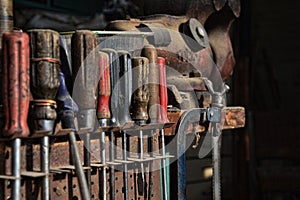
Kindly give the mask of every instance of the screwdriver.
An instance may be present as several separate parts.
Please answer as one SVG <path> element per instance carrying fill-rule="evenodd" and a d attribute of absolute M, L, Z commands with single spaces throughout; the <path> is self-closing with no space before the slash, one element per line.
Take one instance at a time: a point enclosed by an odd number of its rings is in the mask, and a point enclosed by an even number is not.
<path fill-rule="evenodd" d="M 107 53 L 108 57 L 109 57 L 110 75 L 110 110 L 111 116 L 110 125 L 113 126 L 118 126 L 120 125 L 119 120 L 119 112 L 118 101 L 114 100 L 119 98 L 119 86 L 118 82 L 119 78 L 119 63 L 118 54 L 116 50 L 109 48 L 103 48 L 105 49 L 101 49 L 101 51 Z M 110 170 L 110 197 L 111 199 L 115 199 L 115 171 L 113 167 L 111 167 Z M 114 148 L 114 132 L 111 132 L 110 137 L 110 147 L 109 145 L 110 153 L 110 161 L 112 165 L 114 162 L 115 153 Z"/>
<path fill-rule="evenodd" d="M 130 101 L 132 92 L 132 69 L 131 56 L 129 52 L 124 50 L 120 50 L 118 51 L 119 59 L 119 93 L 118 103 L 119 109 L 119 115 L 118 119 L 121 126 L 125 124 L 126 122 L 130 122 L 131 120 L 129 109 L 130 105 Z M 122 142 L 124 150 L 123 151 L 123 159 L 124 161 L 123 166 L 124 196 L 124 200 L 128 200 L 128 179 L 127 172 L 128 174 L 127 157 L 127 137 L 126 130 L 123 130 Z"/>
<path fill-rule="evenodd" d="M 77 104 L 79 109 L 77 116 L 78 124 L 79 128 L 88 128 L 89 132 L 85 133 L 84 138 L 84 156 L 85 166 L 89 168 L 86 171 L 86 177 L 89 188 L 91 184 L 90 157 L 90 132 L 95 129 L 96 121 L 96 92 L 99 79 L 99 67 L 97 62 L 98 50 L 97 43 L 98 45 L 98 40 L 96 36 L 92 31 L 86 30 L 78 30 L 72 35 L 71 42 L 72 66 L 72 74 L 73 88 L 72 95 L 74 100 Z"/>
<path fill-rule="evenodd" d="M 141 55 L 149 59 L 149 81 L 148 85 L 149 91 L 149 96 L 148 109 L 149 119 L 150 123 L 158 123 L 159 111 L 158 107 L 159 105 L 159 71 L 157 63 L 157 52 L 154 46 L 149 44 L 144 46 L 142 50 Z M 156 172 L 152 172 L 153 166 L 153 162 L 155 161 L 150 160 L 149 163 L 149 174 L 148 199 L 151 199 L 152 188 L 153 182 L 153 173 L 158 173 Z M 153 151 L 158 150 L 158 146 L 157 146 L 153 144 L 154 137 L 158 136 L 153 134 L 154 130 L 151 130 L 151 135 L 148 139 L 148 141 L 150 156 L 153 157 Z"/>
<path fill-rule="evenodd" d="M 109 101 L 111 92 L 110 85 L 110 68 L 109 57 L 106 53 L 99 51 L 99 64 L 100 76 L 98 88 L 98 97 L 97 112 L 97 116 L 99 123 L 100 126 L 104 126 L 104 127 L 109 125 L 109 120 L 111 116 L 109 108 Z M 106 181 L 106 151 L 105 138 L 105 134 L 104 130 L 101 134 L 100 138 L 101 142 L 101 158 L 103 166 L 102 174 L 103 180 L 103 199 L 106 200 L 106 186 L 107 188 Z"/>
<path fill-rule="evenodd" d="M 134 90 L 133 97 L 131 107 L 131 115 L 132 120 L 134 120 L 137 125 L 145 125 L 148 119 L 147 106 L 149 99 L 148 78 L 149 74 L 149 70 L 148 66 L 149 62 L 146 57 L 132 57 L 133 67 L 133 92 Z M 139 148 L 140 170 L 138 174 L 138 191 L 139 195 L 144 195 L 144 191 L 146 186 L 145 180 L 143 160 L 144 159 L 143 144 L 143 132 L 141 129 L 139 132 Z"/>
<path fill-rule="evenodd" d="M 3 34 L 3 63 L 2 67 L 3 87 L 3 100 L 5 119 L 5 125 L 1 137 L 17 137 L 13 140 L 12 149 L 12 174 L 16 179 L 12 181 L 12 199 L 21 199 L 21 139 L 18 137 L 27 137 L 29 134 L 29 129 L 27 123 L 27 118 L 29 107 L 29 102 L 30 96 L 29 89 L 30 85 L 29 80 L 29 38 L 26 33 L 18 32 L 9 32 Z"/>
<path fill-rule="evenodd" d="M 31 108 L 30 117 L 32 122 L 31 125 L 35 132 L 40 130 L 53 132 L 55 122 L 57 114 L 55 109 L 56 107 L 55 97 L 57 93 L 60 83 L 59 75 L 60 65 L 59 36 L 59 33 L 55 31 L 44 29 L 35 29 L 27 31 L 30 37 L 30 50 L 31 54 L 30 58 L 31 62 L 30 78 L 31 86 L 31 93 L 33 97 Z M 41 146 L 42 150 L 41 157 L 41 171 L 46 174 L 43 178 L 42 183 L 42 200 L 50 199 L 50 179 L 49 175 L 50 162 L 49 157 L 50 153 L 49 146 L 49 136 L 45 134 L 41 140 Z"/>
<path fill-rule="evenodd" d="M 161 108 L 159 114 L 159 122 L 164 124 L 169 122 L 167 116 L 167 105 L 168 101 L 166 77 L 166 70 L 165 59 L 161 57 L 158 57 L 158 63 L 160 80 L 159 89 L 159 97 Z M 165 156 L 166 154 L 165 149 L 165 145 L 164 128 L 162 128 L 161 130 L 161 134 L 162 154 L 163 157 L 162 162 L 162 170 L 163 178 L 162 176 L 163 184 L 163 188 L 164 200 L 168 200 L 168 190 L 167 185 L 166 166 L 166 160 Z"/>

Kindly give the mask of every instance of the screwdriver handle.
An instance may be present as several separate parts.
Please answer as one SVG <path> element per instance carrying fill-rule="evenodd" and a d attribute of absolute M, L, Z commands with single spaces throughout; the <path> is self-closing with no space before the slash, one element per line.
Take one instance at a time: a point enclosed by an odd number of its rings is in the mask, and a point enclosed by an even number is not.
<path fill-rule="evenodd" d="M 72 95 L 79 108 L 78 119 L 78 123 L 79 127 L 87 127 L 91 129 L 95 129 L 96 115 L 96 110 L 97 88 L 99 80 L 99 67 L 97 63 L 97 59 L 98 53 L 97 47 L 98 41 L 96 35 L 92 31 L 86 30 L 77 30 L 72 36 L 71 40 L 72 60 L 72 70 L 73 90 Z"/>
<path fill-rule="evenodd" d="M 98 88 L 98 96 L 97 113 L 97 117 L 99 120 L 106 119 L 110 119 L 111 116 L 109 106 L 109 101 L 111 93 L 110 82 L 110 70 L 109 57 L 106 53 L 99 51 L 99 64 L 100 76 Z"/>
<path fill-rule="evenodd" d="M 58 118 L 60 119 L 62 127 L 63 128 L 65 129 L 70 128 L 74 131 L 76 130 L 76 127 L 74 122 L 75 116 L 75 112 L 78 112 L 78 107 L 77 105 L 70 95 L 67 89 L 67 88 L 64 75 L 61 71 L 59 74 L 60 78 L 60 84 L 59 89 L 57 93 L 56 99 L 57 105 Z"/>
<path fill-rule="evenodd" d="M 2 134 L 3 137 L 27 137 L 29 134 L 29 130 L 27 122 L 27 119 L 29 107 L 30 92 L 29 71 L 29 38 L 26 33 L 18 32 L 8 32 L 3 34 L 3 87 L 3 100 L 5 119 L 5 123 L 4 128 Z"/>
<path fill-rule="evenodd" d="M 159 92 L 159 98 L 161 107 L 160 111 L 159 120 L 161 123 L 168 123 L 169 121 L 167 117 L 167 112 L 168 96 L 167 92 L 166 73 L 166 63 L 165 58 L 162 57 L 158 57 L 159 76 L 160 77 Z"/>
<path fill-rule="evenodd" d="M 109 48 L 103 48 L 105 49 L 101 49 L 101 51 L 107 53 L 108 57 L 109 57 L 110 75 L 110 87 L 111 91 L 110 106 L 110 110 L 111 116 L 110 125 L 119 125 L 119 118 L 118 120 L 119 112 L 118 102 L 119 94 L 119 86 L 118 82 L 119 76 L 119 60 L 117 51 L 113 49 Z"/>
<path fill-rule="evenodd" d="M 132 92 L 132 69 L 131 56 L 129 52 L 125 51 L 118 51 L 119 59 L 119 85 L 118 104 L 119 111 L 118 116 L 119 122 L 122 126 L 123 125 L 127 122 L 131 121 L 130 113 L 129 109 L 130 105 L 130 101 Z"/>
<path fill-rule="evenodd" d="M 30 75 L 31 91 L 33 98 L 31 102 L 30 113 L 30 128 L 37 131 L 38 130 L 53 131 L 53 130 L 57 116 L 56 109 L 56 102 L 54 101 L 60 84 L 60 79 L 59 74 L 61 61 L 60 63 L 60 59 L 59 33 L 55 31 L 47 29 L 33 29 L 28 31 L 30 38 L 30 56 L 31 66 Z"/>
<path fill-rule="evenodd" d="M 149 62 L 147 58 L 145 57 L 134 57 L 132 58 L 133 64 L 133 94 L 131 106 L 131 118 L 136 122 L 141 123 L 145 123 L 148 119 L 147 106 L 148 108 L 149 94 L 148 82 L 149 72 Z"/>
<path fill-rule="evenodd" d="M 56 96 L 59 86 L 60 82 L 59 78 L 60 62 L 59 33 L 55 31 L 46 29 L 33 29 L 28 31 L 30 39 L 30 49 L 31 69 L 30 74 L 31 92 L 34 99 L 54 100 Z"/>
<path fill-rule="evenodd" d="M 148 81 L 149 94 L 148 109 L 149 119 L 151 123 L 156 123 L 158 122 L 159 112 L 159 77 L 159 69 L 157 65 L 157 52 L 154 46 L 149 44 L 144 46 L 141 53 L 142 56 L 148 58 L 149 62 L 149 76 Z"/>

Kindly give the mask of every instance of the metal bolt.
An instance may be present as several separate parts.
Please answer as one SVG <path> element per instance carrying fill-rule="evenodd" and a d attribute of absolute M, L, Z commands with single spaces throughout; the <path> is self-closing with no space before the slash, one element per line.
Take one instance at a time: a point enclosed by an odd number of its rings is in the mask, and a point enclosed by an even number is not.
<path fill-rule="evenodd" d="M 196 27 L 196 31 L 198 35 L 202 38 L 205 36 L 204 30 L 200 27 Z"/>

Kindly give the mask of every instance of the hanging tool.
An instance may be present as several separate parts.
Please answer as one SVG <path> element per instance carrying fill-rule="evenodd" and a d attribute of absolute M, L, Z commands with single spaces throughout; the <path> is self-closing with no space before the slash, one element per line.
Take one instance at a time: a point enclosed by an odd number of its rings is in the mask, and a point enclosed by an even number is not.
<path fill-rule="evenodd" d="M 94 131 L 96 127 L 96 95 L 97 87 L 99 79 L 99 69 L 97 61 L 98 51 L 98 41 L 96 35 L 92 31 L 86 30 L 78 30 L 72 35 L 71 42 L 72 66 L 72 74 L 73 88 L 72 95 L 79 108 L 79 111 L 77 115 L 78 125 L 80 129 L 86 128 L 90 130 L 84 135 L 84 165 L 88 168 L 86 171 L 86 175 L 88 187 L 90 187 L 91 183 L 91 174 L 90 165 L 91 161 L 90 156 L 90 132 Z"/>
<path fill-rule="evenodd" d="M 148 58 L 149 62 L 149 83 L 148 81 L 149 95 L 148 109 L 149 119 L 150 123 L 158 123 L 159 112 L 159 69 L 157 63 L 157 52 L 154 46 L 152 45 L 145 45 L 143 49 L 142 50 L 141 55 L 147 58 Z M 155 173 L 156 172 L 152 172 L 153 168 L 153 162 L 151 159 L 149 162 L 149 174 L 148 199 L 151 199 L 152 188 L 153 182 L 153 173 Z M 158 141 L 157 135 L 152 133 L 155 131 L 151 129 L 151 135 L 149 139 L 148 137 L 149 152 L 151 157 L 153 157 L 153 151 L 158 150 L 158 148 L 154 148 L 154 147 L 153 141 L 155 136 L 156 140 L 154 141 Z"/>
<path fill-rule="evenodd" d="M 29 100 L 30 96 L 29 89 L 30 85 L 29 78 L 29 39 L 27 33 L 17 32 L 8 32 L 3 35 L 3 75 L 3 98 L 5 118 L 5 124 L 1 137 L 16 137 L 12 142 L 12 175 L 15 178 L 12 182 L 12 199 L 15 200 L 21 199 L 21 141 L 20 137 L 27 137 L 29 134 L 29 129 L 27 123 L 27 118 L 29 107 Z"/>
<path fill-rule="evenodd" d="M 167 117 L 167 108 L 168 98 L 167 91 L 166 74 L 166 70 L 165 59 L 161 57 L 158 57 L 158 63 L 160 80 L 159 89 L 159 93 L 160 107 L 161 105 L 159 112 L 159 122 L 165 124 L 169 122 L 169 121 Z M 161 132 L 161 143 L 162 147 L 161 147 L 163 159 L 162 160 L 162 170 L 163 190 L 164 200 L 168 200 L 168 188 L 167 181 L 166 164 L 166 160 L 165 155 L 166 157 L 165 145 L 164 128 L 162 128 L 160 134 Z"/>
<path fill-rule="evenodd" d="M 71 97 L 67 89 L 65 82 L 64 74 L 61 72 L 59 73 L 60 77 L 60 86 L 56 97 L 58 105 L 58 114 L 59 118 L 61 121 L 62 128 L 66 129 L 70 128 L 72 130 L 69 134 L 69 138 L 71 146 L 71 153 L 72 161 L 73 161 L 75 165 L 76 175 L 78 179 L 82 199 L 86 200 L 90 199 L 90 195 L 86 179 L 84 173 L 81 161 L 79 150 L 76 143 L 76 138 L 75 134 L 76 130 L 75 121 L 74 122 L 75 113 L 73 113 L 78 111 L 78 108 L 76 104 Z"/>
<path fill-rule="evenodd" d="M 31 63 L 31 92 L 34 98 L 31 103 L 31 107 L 30 116 L 32 120 L 31 125 L 34 135 L 36 131 L 50 131 L 46 133 L 41 140 L 41 168 L 42 172 L 46 174 L 43 178 L 42 191 L 42 198 L 45 200 L 50 198 L 50 183 L 49 174 L 50 170 L 49 149 L 49 135 L 53 135 L 54 125 L 57 115 L 55 110 L 56 106 L 55 97 L 59 87 L 60 54 L 58 41 L 59 39 L 59 34 L 51 30 L 42 29 L 38 30 L 29 30 L 31 57 L 30 55 Z"/>
<path fill-rule="evenodd" d="M 221 170 L 221 161 L 220 157 L 221 145 L 222 121 L 221 123 L 222 113 L 222 109 L 224 108 L 225 98 L 226 92 L 228 91 L 229 87 L 223 83 L 224 84 L 213 85 L 212 81 L 209 80 L 205 78 L 203 78 L 204 81 L 208 90 L 212 96 L 212 100 L 211 107 L 208 111 L 207 116 L 209 121 L 211 122 L 210 133 L 212 137 L 212 154 L 213 176 L 213 199 L 216 200 L 220 200 L 221 198 L 221 174 L 220 176 Z"/>
<path fill-rule="evenodd" d="M 110 108 L 111 116 L 110 125 L 113 126 L 117 126 L 119 125 L 119 121 L 118 119 L 119 115 L 118 113 L 119 109 L 118 107 L 118 103 L 117 99 L 119 98 L 118 94 L 119 88 L 118 79 L 119 81 L 119 63 L 118 54 L 116 50 L 109 48 L 103 48 L 105 49 L 101 49 L 101 51 L 107 53 L 109 57 L 110 65 L 110 77 L 111 95 Z"/>
<path fill-rule="evenodd" d="M 140 126 L 146 124 L 148 118 L 147 107 L 149 99 L 149 91 L 148 84 L 149 68 L 148 66 L 149 62 L 147 58 L 143 57 L 132 57 L 133 67 L 133 77 L 135 77 L 133 80 L 133 91 L 134 91 L 132 99 L 131 110 L 132 115 L 131 116 L 132 120 L 134 120 L 136 124 Z M 139 195 L 143 195 L 146 188 L 143 159 L 144 159 L 143 140 L 143 131 L 139 129 L 139 142 L 138 140 L 139 146 L 139 151 L 140 169 L 138 175 L 138 191 Z"/>
<path fill-rule="evenodd" d="M 97 112 L 97 116 L 99 123 L 100 126 L 103 127 L 109 126 L 109 121 L 111 117 L 109 106 L 110 94 L 111 94 L 110 81 L 110 63 L 108 54 L 107 54 L 103 52 L 99 52 L 99 70 L 100 78 L 98 88 L 98 97 Z M 106 200 L 106 186 L 107 188 L 106 181 L 106 152 L 105 137 L 105 133 L 103 130 L 100 134 L 101 154 L 101 160 L 103 165 L 102 174 L 103 200 Z"/>
<path fill-rule="evenodd" d="M 119 99 L 119 89 L 120 85 L 118 81 L 119 81 L 119 60 L 117 51 L 113 49 L 107 48 L 103 48 L 105 49 L 100 50 L 108 54 L 109 58 L 110 74 L 110 87 L 111 91 L 110 92 L 111 96 L 110 107 L 111 116 L 110 125 L 113 126 L 118 126 L 120 125 L 119 118 L 120 117 L 119 112 L 120 106 L 119 108 L 117 99 Z M 110 167 L 110 195 L 111 199 L 115 199 L 115 172 L 114 167 Z M 111 164 L 115 164 L 113 160 L 115 156 L 114 147 L 114 132 L 111 132 L 110 137 L 110 160 Z M 118 98 L 113 98 L 116 97 Z"/>
<path fill-rule="evenodd" d="M 130 53 L 126 51 L 118 51 L 119 59 L 119 64 L 120 68 L 119 73 L 119 96 L 118 100 L 119 110 L 119 119 L 120 125 L 123 125 L 131 121 L 130 113 L 129 110 L 132 91 L 132 66 Z M 128 179 L 127 172 L 128 174 L 127 157 L 127 137 L 126 130 L 123 130 L 122 142 L 123 148 L 123 169 L 124 191 L 124 200 L 128 200 Z"/>

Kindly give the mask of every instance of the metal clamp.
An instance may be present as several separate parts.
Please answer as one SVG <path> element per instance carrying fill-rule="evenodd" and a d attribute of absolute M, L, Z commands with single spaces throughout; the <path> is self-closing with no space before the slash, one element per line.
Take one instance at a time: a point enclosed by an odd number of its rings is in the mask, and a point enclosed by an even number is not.
<path fill-rule="evenodd" d="M 211 122 L 221 122 L 221 115 L 222 109 L 215 107 L 211 108 L 210 107 L 207 111 L 207 120 Z"/>

